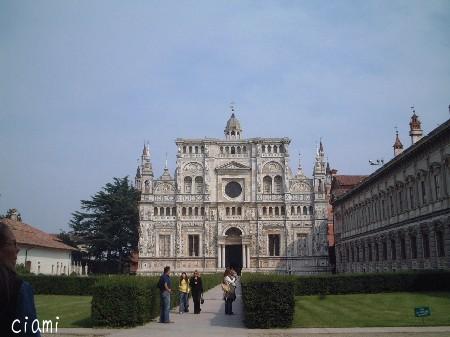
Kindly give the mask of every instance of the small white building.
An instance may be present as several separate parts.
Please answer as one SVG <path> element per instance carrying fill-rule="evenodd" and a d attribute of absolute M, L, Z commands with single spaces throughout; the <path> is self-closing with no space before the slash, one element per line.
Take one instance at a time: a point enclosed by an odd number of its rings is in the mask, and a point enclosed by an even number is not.
<path fill-rule="evenodd" d="M 0 219 L 0 222 L 4 223 L 9 226 L 16 238 L 17 244 L 20 250 L 17 259 L 17 265 L 22 264 L 31 272 L 36 274 L 57 275 L 69 275 L 73 270 L 71 254 L 76 249 L 65 244 L 53 236 L 29 225 L 13 219 L 6 219 Z"/>

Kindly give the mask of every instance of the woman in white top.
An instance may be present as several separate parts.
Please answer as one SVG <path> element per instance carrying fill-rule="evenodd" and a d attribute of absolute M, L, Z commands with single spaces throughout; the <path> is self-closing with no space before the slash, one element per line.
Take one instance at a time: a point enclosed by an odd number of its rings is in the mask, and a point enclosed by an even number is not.
<path fill-rule="evenodd" d="M 224 274 L 223 286 L 222 286 L 224 291 L 225 309 L 225 314 L 229 315 L 233 315 L 232 308 L 232 303 L 235 299 L 236 297 L 235 293 L 236 283 L 236 279 L 232 274 L 229 268 L 227 268 Z"/>

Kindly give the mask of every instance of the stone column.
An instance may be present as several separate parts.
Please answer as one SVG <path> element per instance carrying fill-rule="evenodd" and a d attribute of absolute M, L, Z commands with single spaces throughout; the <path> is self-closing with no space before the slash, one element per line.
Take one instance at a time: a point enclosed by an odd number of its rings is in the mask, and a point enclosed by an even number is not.
<path fill-rule="evenodd" d="M 222 268 L 225 268 L 226 262 L 226 254 L 225 245 L 222 245 Z"/>
<path fill-rule="evenodd" d="M 247 259 L 246 264 L 247 268 L 250 268 L 250 249 L 248 245 L 246 245 L 246 257 Z"/>
<path fill-rule="evenodd" d="M 222 256 L 221 252 L 222 253 L 221 249 L 222 245 L 218 244 L 218 248 L 217 257 L 218 257 L 217 268 L 221 268 L 222 264 Z"/>
<path fill-rule="evenodd" d="M 244 244 L 242 244 L 242 268 L 247 268 L 246 264 L 247 260 L 246 255 L 246 245 Z"/>

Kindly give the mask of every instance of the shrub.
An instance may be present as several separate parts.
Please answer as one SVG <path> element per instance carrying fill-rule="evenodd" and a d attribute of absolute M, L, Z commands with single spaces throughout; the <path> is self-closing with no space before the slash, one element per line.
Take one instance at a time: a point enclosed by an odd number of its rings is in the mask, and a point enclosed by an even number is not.
<path fill-rule="evenodd" d="M 157 290 L 156 285 L 158 277 L 115 276 L 100 279 L 93 288 L 93 296 L 91 308 L 91 318 L 94 326 L 129 327 L 142 324 L 151 320 L 155 311 L 155 303 L 159 311 L 159 295 L 155 296 Z"/>
<path fill-rule="evenodd" d="M 450 290 L 450 272 L 422 271 L 424 272 L 379 273 L 361 274 L 347 274 L 312 276 L 298 276 L 295 280 L 295 295 L 301 295 L 330 294 L 368 293 L 407 291 L 411 292 L 420 291 L 446 291 Z"/>
<path fill-rule="evenodd" d="M 246 275 L 241 278 L 242 294 L 244 309 L 244 323 L 247 328 L 264 328 L 287 327 L 291 326 L 295 307 L 294 288 L 294 284 L 291 277 L 285 277 L 273 275 L 255 275 Z"/>
<path fill-rule="evenodd" d="M 26 274 L 19 277 L 31 284 L 36 295 L 37 294 L 64 295 L 92 295 L 92 288 L 93 286 L 99 278 L 97 277 L 82 277 L 56 276 L 42 275 Z"/>

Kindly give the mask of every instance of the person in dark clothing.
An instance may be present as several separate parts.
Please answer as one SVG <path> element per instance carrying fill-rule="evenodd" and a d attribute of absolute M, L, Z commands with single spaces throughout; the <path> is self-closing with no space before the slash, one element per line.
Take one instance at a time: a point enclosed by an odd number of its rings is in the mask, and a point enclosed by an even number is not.
<path fill-rule="evenodd" d="M 5 337 L 40 337 L 39 324 L 32 324 L 37 321 L 33 290 L 30 284 L 20 279 L 16 273 L 15 268 L 17 257 L 19 251 L 15 237 L 8 225 L 0 222 L 0 336 Z M 25 320 L 28 324 L 28 328 L 24 327 Z"/>
<path fill-rule="evenodd" d="M 203 295 L 203 289 L 202 280 L 200 276 L 198 271 L 196 270 L 190 280 L 191 291 L 194 304 L 194 314 L 200 314 L 201 309 L 200 306 L 200 302 Z"/>

